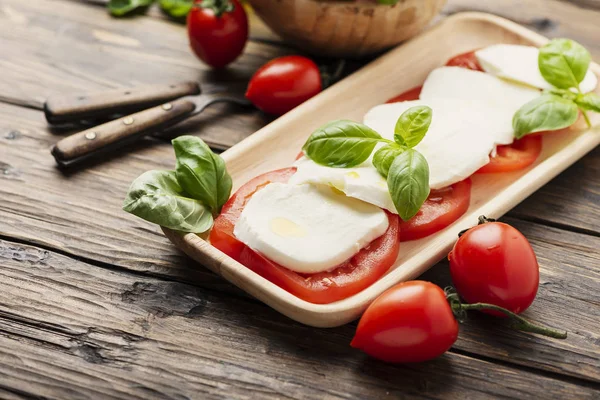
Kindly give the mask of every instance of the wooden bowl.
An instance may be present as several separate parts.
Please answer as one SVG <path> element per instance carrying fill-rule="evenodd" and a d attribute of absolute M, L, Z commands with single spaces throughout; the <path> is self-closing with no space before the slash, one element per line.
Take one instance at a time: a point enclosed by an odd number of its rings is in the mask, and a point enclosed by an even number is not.
<path fill-rule="evenodd" d="M 306 51 L 316 55 L 349 58 L 355 58 L 376 53 L 391 47 L 415 35 L 427 25 L 438 13 L 447 0 L 400 0 L 394 5 L 382 5 L 369 1 L 359 0 L 355 2 L 347 1 L 283 0 L 249 0 L 257 15 L 277 34 L 290 43 Z"/>

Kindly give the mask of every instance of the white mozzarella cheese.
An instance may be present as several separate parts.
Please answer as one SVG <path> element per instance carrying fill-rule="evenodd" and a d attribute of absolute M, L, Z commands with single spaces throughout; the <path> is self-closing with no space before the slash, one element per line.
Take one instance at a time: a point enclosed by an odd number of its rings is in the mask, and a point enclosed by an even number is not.
<path fill-rule="evenodd" d="M 420 99 L 428 102 L 443 99 L 449 99 L 469 101 L 477 105 L 473 112 L 484 113 L 479 117 L 484 117 L 487 122 L 485 130 L 482 134 L 493 136 L 497 145 L 511 144 L 514 139 L 514 132 L 512 126 L 512 119 L 516 111 L 522 106 L 540 95 L 539 90 L 522 85 L 513 83 L 482 72 L 458 67 L 442 67 L 434 70 L 430 73 L 423 86 Z M 454 108 L 458 111 L 458 107 Z"/>
<path fill-rule="evenodd" d="M 491 45 L 474 53 L 483 69 L 488 73 L 507 79 L 542 89 L 551 89 L 555 87 L 547 82 L 543 77 L 539 71 L 538 62 L 539 51 L 537 47 L 519 45 L 505 44 Z M 580 89 L 585 93 L 593 91 L 597 87 L 598 80 L 595 74 L 589 69 L 586 75 L 580 85 Z"/>
<path fill-rule="evenodd" d="M 430 187 L 434 189 L 442 188 L 467 178 L 483 166 L 489 162 L 489 155 L 494 151 L 500 131 L 487 130 L 486 113 L 488 107 L 471 101 L 438 98 L 427 101 L 422 100 L 379 105 L 370 110 L 364 117 L 364 123 L 378 132 L 386 138 L 393 138 L 394 127 L 399 116 L 409 108 L 418 105 L 427 105 L 433 109 L 432 123 L 422 142 L 417 145 L 415 149 L 423 154 L 427 161 L 430 169 Z"/>
<path fill-rule="evenodd" d="M 242 212 L 234 228 L 234 234 L 241 242 L 279 264 L 291 270 L 302 273 L 316 273 L 332 269 L 346 261 L 371 242 L 386 232 L 389 222 L 384 210 L 370 204 L 348 197 L 328 186 L 320 185 L 297 185 L 277 183 L 271 183 L 253 195 Z"/>

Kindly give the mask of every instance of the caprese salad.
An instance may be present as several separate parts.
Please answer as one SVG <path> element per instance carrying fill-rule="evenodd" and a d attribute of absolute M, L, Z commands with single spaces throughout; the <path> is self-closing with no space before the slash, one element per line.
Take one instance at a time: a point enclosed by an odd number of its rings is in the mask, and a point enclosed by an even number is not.
<path fill-rule="evenodd" d="M 499 44 L 456 56 L 430 73 L 423 84 L 369 110 L 361 123 L 343 120 L 331 122 L 315 131 L 307 140 L 300 155 L 290 167 L 266 173 L 249 181 L 230 197 L 232 183 L 221 157 L 215 154 L 197 137 L 183 136 L 172 141 L 178 162 L 175 171 L 149 171 L 134 181 L 125 200 L 124 209 L 146 220 L 183 232 L 210 232 L 208 238 L 212 245 L 258 274 L 300 298 L 313 303 L 331 303 L 358 293 L 379 279 L 394 265 L 400 250 L 400 242 L 422 238 L 435 233 L 456 221 L 469 208 L 472 174 L 512 172 L 534 164 L 542 149 L 542 132 L 573 128 L 580 116 L 589 124 L 588 111 L 600 112 L 600 97 L 592 92 L 597 86 L 597 77 L 589 70 L 590 54 L 580 45 L 568 39 L 556 39 L 540 49 L 528 46 Z"/>

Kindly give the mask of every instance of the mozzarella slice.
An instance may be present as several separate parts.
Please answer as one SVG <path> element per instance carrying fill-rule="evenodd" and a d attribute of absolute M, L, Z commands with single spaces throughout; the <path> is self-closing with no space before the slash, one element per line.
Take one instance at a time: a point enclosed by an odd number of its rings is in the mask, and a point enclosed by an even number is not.
<path fill-rule="evenodd" d="M 392 138 L 396 122 L 400 115 L 408 109 L 416 105 L 427 105 L 433 109 L 432 123 L 422 142 L 415 147 L 426 159 L 429 165 L 430 173 L 430 187 L 434 189 L 442 188 L 467 178 L 489 162 L 489 157 L 501 135 L 501 131 L 487 129 L 487 106 L 470 101 L 438 98 L 434 100 L 426 101 L 421 100 L 379 105 L 370 110 L 364 117 L 364 123 L 378 132 L 386 138 Z"/>
<path fill-rule="evenodd" d="M 384 211 L 377 207 L 343 195 L 331 187 L 320 185 L 297 185 L 277 183 L 271 183 L 253 195 L 242 212 L 234 228 L 234 234 L 241 242 L 279 264 L 291 270 L 302 273 L 316 273 L 332 269 L 346 261 L 375 239 L 384 234 L 388 227 L 389 221 Z"/>
<path fill-rule="evenodd" d="M 551 89 L 555 87 L 549 83 L 544 79 L 539 71 L 538 63 L 539 49 L 535 47 L 518 45 L 503 44 L 489 46 L 474 53 L 483 69 L 488 73 L 507 79 L 542 89 Z M 580 88 L 583 93 L 591 92 L 597 87 L 598 80 L 595 74 L 589 69 L 584 79 L 580 84 Z"/>
<path fill-rule="evenodd" d="M 486 126 L 482 134 L 493 136 L 496 144 L 502 145 L 512 143 L 514 139 L 514 132 L 512 126 L 512 119 L 516 111 L 522 106 L 540 95 L 539 90 L 522 85 L 509 82 L 486 73 L 458 67 L 441 67 L 432 71 L 424 83 L 420 98 L 425 101 L 433 101 L 441 99 L 451 99 L 468 101 L 478 105 L 472 112 L 483 113 L 478 116 L 486 119 Z M 458 111 L 458 107 L 454 108 Z"/>

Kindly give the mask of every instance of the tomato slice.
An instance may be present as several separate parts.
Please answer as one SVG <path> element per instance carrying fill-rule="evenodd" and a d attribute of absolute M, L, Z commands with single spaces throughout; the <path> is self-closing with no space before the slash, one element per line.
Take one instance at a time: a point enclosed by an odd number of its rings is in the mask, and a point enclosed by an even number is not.
<path fill-rule="evenodd" d="M 422 85 L 413 88 L 401 94 L 386 101 L 386 103 L 391 103 L 407 101 L 418 100 L 422 89 Z"/>
<path fill-rule="evenodd" d="M 312 303 L 325 304 L 344 299 L 368 287 L 386 273 L 396 260 L 399 250 L 399 219 L 397 215 L 386 212 L 389 220 L 389 227 L 385 233 L 344 263 L 331 271 L 314 274 L 300 274 L 283 267 L 254 251 L 236 239 L 233 233 L 234 227 L 244 207 L 254 193 L 271 182 L 287 182 L 296 170 L 295 168 L 286 168 L 258 176 L 241 187 L 224 206 L 221 213 L 216 219 L 209 237 L 211 244 L 258 274 L 298 297 Z"/>
<path fill-rule="evenodd" d="M 446 66 L 453 66 L 465 68 L 477 71 L 483 71 L 481 66 L 475 55 L 475 50 L 454 56 L 454 57 L 447 61 Z"/>
<path fill-rule="evenodd" d="M 466 212 L 470 204 L 471 186 L 471 180 L 467 178 L 448 187 L 436 190 L 432 190 L 428 198 L 414 217 L 407 221 L 401 221 L 400 226 L 400 237 L 401 241 L 406 241 L 419 239 L 428 236 L 441 230 L 453 223 Z"/>
<path fill-rule="evenodd" d="M 527 167 L 534 163 L 540 154 L 542 149 L 542 137 L 538 135 L 529 135 L 517 140 L 510 145 L 500 146 L 497 147 L 497 155 L 491 159 L 489 163 L 478 170 L 477 173 L 491 173 L 516 171 Z"/>

